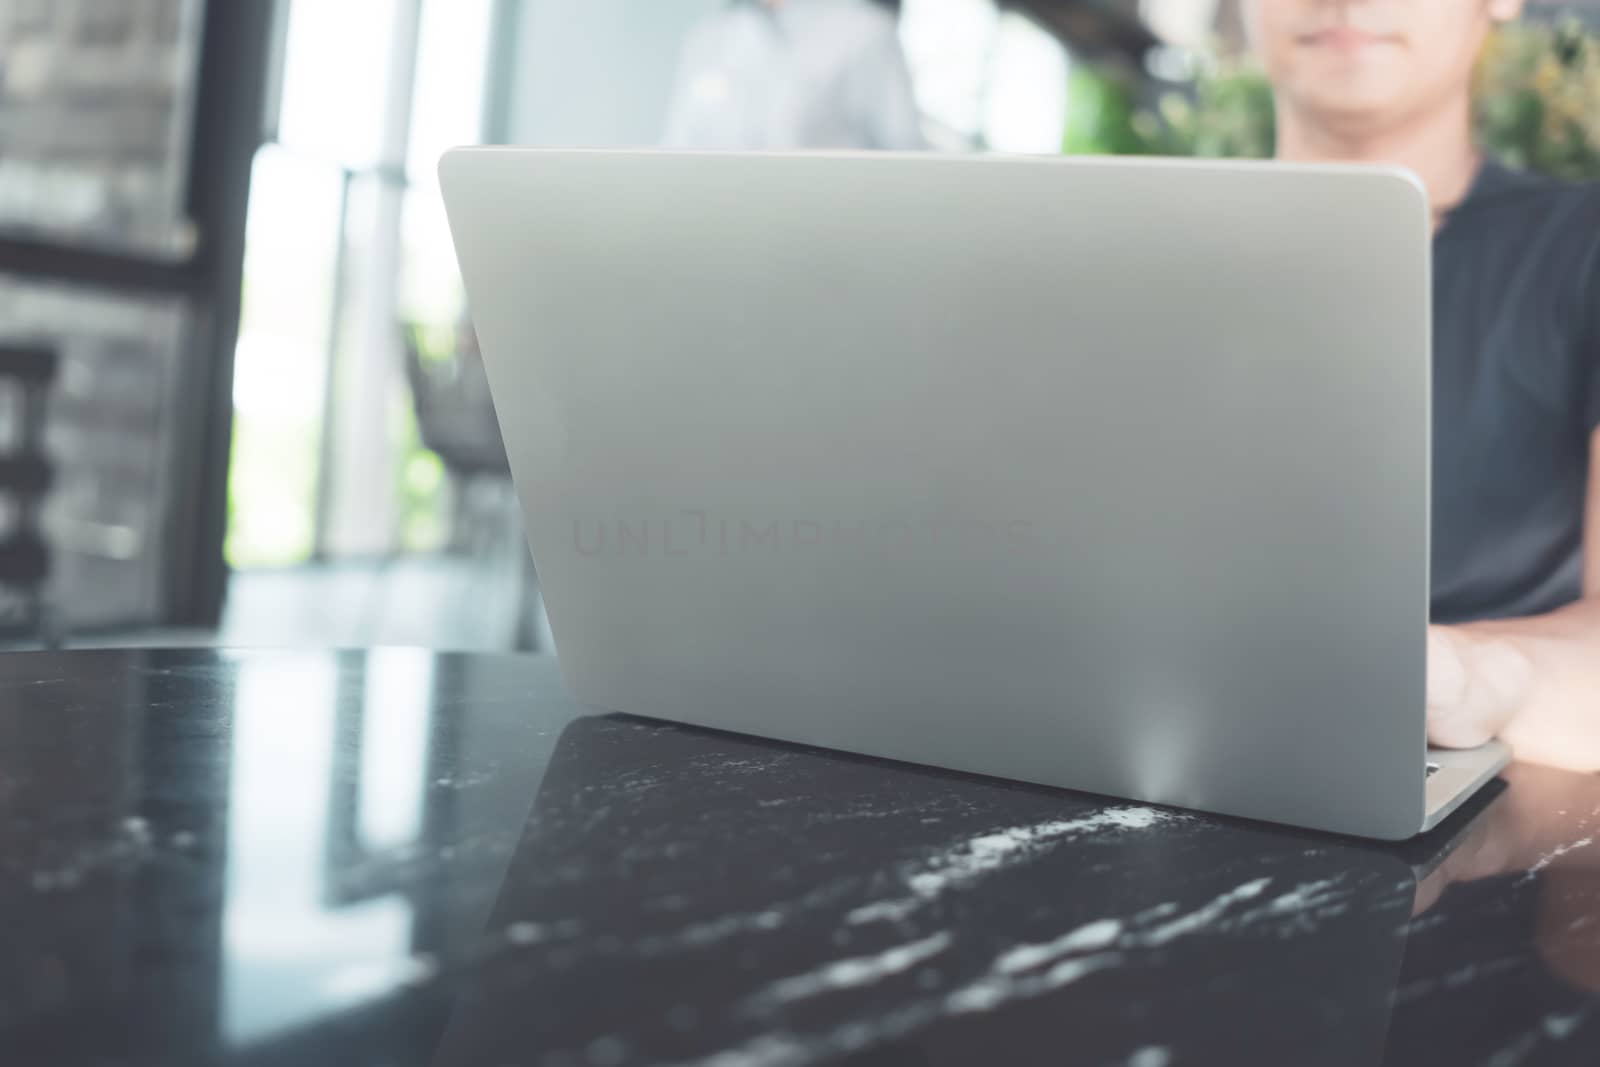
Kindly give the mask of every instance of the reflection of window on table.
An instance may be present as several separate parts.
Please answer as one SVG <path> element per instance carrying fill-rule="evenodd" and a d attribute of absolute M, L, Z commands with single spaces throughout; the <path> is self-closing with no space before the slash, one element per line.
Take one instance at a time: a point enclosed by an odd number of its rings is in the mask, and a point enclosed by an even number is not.
<path fill-rule="evenodd" d="M 343 703 L 337 726 L 338 743 L 331 783 L 332 793 L 325 846 L 325 866 L 331 877 L 324 893 L 331 904 L 344 905 L 375 897 L 418 881 L 417 872 L 430 869 L 434 858 L 418 852 L 428 830 L 439 831 L 442 811 L 456 796 L 451 789 L 430 790 L 436 777 L 452 783 L 448 771 L 440 770 L 452 753 L 430 751 L 430 738 L 436 726 L 447 733 L 449 722 L 432 722 L 436 692 L 432 658 L 428 654 L 412 649 L 378 649 L 368 654 L 362 702 Z M 357 877 L 340 877 L 340 872 L 353 872 Z"/>
<path fill-rule="evenodd" d="M 245 1048 L 378 998 L 431 973 L 439 946 L 428 942 L 418 919 L 436 907 L 434 884 L 421 874 L 439 866 L 418 852 L 428 812 L 432 659 L 411 649 L 375 652 L 368 663 L 364 702 L 341 702 L 336 662 L 319 654 L 239 662 L 228 800 L 228 861 L 223 908 L 222 1032 L 229 1045 Z"/>
<path fill-rule="evenodd" d="M 451 338 L 463 314 L 464 300 L 435 176 L 436 158 L 452 145 L 482 141 L 494 0 L 288 0 L 276 127 L 255 163 L 245 269 L 245 298 L 236 372 L 236 414 L 228 555 L 236 565 L 293 563 L 307 559 L 383 555 L 395 550 L 433 548 L 442 540 L 442 478 L 436 459 L 422 451 L 401 379 L 400 322 L 418 325 L 431 338 Z"/>

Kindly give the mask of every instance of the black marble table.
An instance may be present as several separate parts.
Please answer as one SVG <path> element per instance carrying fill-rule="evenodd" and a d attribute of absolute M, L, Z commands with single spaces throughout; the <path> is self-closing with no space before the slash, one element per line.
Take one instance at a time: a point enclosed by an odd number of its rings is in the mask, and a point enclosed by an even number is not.
<path fill-rule="evenodd" d="M 1403 846 L 1381 846 L 840 755 L 620 716 L 586 715 L 568 699 L 549 660 L 384 650 L 363 654 L 77 653 L 0 658 L 0 1065 L 250 1064 L 786 1067 L 820 1063 L 1129 1065 L 1600 1064 L 1600 778 L 1523 766 L 1434 835 Z"/>

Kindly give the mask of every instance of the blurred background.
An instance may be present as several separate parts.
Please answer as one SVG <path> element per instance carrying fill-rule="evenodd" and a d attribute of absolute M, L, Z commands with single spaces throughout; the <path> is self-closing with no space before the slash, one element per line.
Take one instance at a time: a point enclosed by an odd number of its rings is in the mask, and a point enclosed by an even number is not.
<path fill-rule="evenodd" d="M 440 153 L 457 144 L 801 146 L 845 125 L 781 128 L 749 114 L 762 91 L 758 4 L 689 0 L 0 0 L 0 638 L 15 643 L 354 646 L 387 643 L 478 649 L 550 647 L 433 173 Z M 957 152 L 1270 155 L 1271 99 L 1245 52 L 1237 0 L 856 0 L 873 10 L 872 69 L 861 141 Z M 1532 3 L 1528 20 L 1499 34 L 1481 64 L 1480 135 L 1510 163 L 1568 177 L 1600 176 L 1600 0 Z"/>

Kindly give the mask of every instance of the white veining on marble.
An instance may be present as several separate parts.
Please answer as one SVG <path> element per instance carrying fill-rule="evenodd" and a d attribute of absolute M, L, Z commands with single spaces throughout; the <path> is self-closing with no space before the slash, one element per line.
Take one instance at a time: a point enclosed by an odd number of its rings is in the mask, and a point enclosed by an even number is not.
<path fill-rule="evenodd" d="M 1147 946 L 1158 947 L 1191 933 L 1204 929 L 1219 919 L 1235 904 L 1258 897 L 1271 882 L 1271 878 L 1263 877 L 1244 884 L 1219 896 L 1200 908 L 1151 929 L 1143 931 L 1138 935 L 1140 943 Z"/>
<path fill-rule="evenodd" d="M 1127 949 L 1164 946 L 1184 936 L 1214 928 L 1234 907 L 1262 896 L 1272 879 L 1261 878 L 1241 884 L 1186 914 L 1174 903 L 1162 904 L 1139 913 L 1147 928 L 1137 930 L 1114 918 L 1088 922 L 1050 941 L 1014 946 L 997 956 L 984 975 L 940 997 L 918 1000 L 879 1020 L 849 1022 L 820 1035 L 771 1035 L 698 1062 L 710 1067 L 783 1067 L 812 1062 L 840 1052 L 856 1050 L 927 1023 L 940 1016 L 987 1012 L 1010 1001 L 1043 996 L 1127 961 Z M 948 950 L 953 941 L 951 933 L 944 931 L 873 954 L 830 962 L 806 973 L 779 980 L 750 999 L 758 1007 L 789 1003 L 832 992 L 866 986 L 908 971 Z M 1149 824 L 1142 815 L 1129 818 L 1125 810 L 1109 818 L 1042 824 L 974 838 L 919 873 L 939 875 L 937 882 L 924 879 L 910 884 L 942 889 L 995 866 L 994 856 L 1006 857 L 1039 841 L 1052 841 L 1090 827 Z M 1318 904 L 1334 886 L 1331 880 L 1304 884 L 1280 895 L 1267 908 L 1288 911 Z M 1171 1061 L 1169 1050 L 1153 1046 L 1135 1051 L 1129 1067 L 1159 1067 Z M 893 901 L 872 906 L 884 912 Z"/>
<path fill-rule="evenodd" d="M 1342 894 L 1333 891 L 1338 887 L 1340 880 L 1337 876 L 1302 884 L 1294 889 L 1275 897 L 1268 906 L 1271 912 L 1280 914 L 1319 907 L 1332 902 Z"/>
<path fill-rule="evenodd" d="M 611 1035 L 605 1035 L 590 1042 L 585 1048 L 585 1058 L 592 1067 L 613 1067 L 624 1062 L 627 1057 L 628 1047 L 621 1039 Z"/>
<path fill-rule="evenodd" d="M 1446 923 L 1449 917 L 1445 912 L 1435 912 L 1422 915 L 1412 919 L 1407 928 L 1408 933 L 1413 935 L 1433 929 Z"/>
<path fill-rule="evenodd" d="M 936 1002 L 924 1000 L 892 1010 L 869 1020 L 854 1020 L 837 1025 L 819 1033 L 801 1035 L 786 1031 L 758 1036 L 741 1045 L 690 1061 L 674 1064 L 669 1067 L 796 1067 L 853 1054 L 873 1045 L 898 1038 L 928 1024 L 940 1014 Z"/>
<path fill-rule="evenodd" d="M 19 688 L 29 688 L 42 686 L 65 685 L 73 683 L 73 679 L 67 678 L 40 678 L 21 681 L 10 681 L 0 682 L 0 689 Z"/>
<path fill-rule="evenodd" d="M 1539 874 L 1557 860 L 1573 852 L 1592 846 L 1595 840 L 1594 836 L 1588 836 L 1570 844 L 1559 847 L 1541 855 L 1520 880 L 1524 883 L 1534 880 Z"/>
<path fill-rule="evenodd" d="M 881 901 L 855 908 L 846 915 L 846 922 L 853 925 L 881 921 L 893 921 L 904 917 L 916 909 L 922 903 L 915 898 Z"/>
<path fill-rule="evenodd" d="M 157 851 L 149 822 L 141 817 L 130 817 L 123 820 L 103 844 L 80 849 L 71 861 L 61 865 L 36 869 L 31 875 L 30 884 L 36 892 L 45 893 L 75 889 L 86 879 L 103 870 L 137 866 L 152 859 Z"/>
<path fill-rule="evenodd" d="M 435 778 L 432 783 L 434 788 L 442 790 L 468 790 L 492 783 L 498 776 L 498 769 L 474 772 L 463 772 L 453 775 L 446 775 Z"/>
<path fill-rule="evenodd" d="M 787 1035 L 768 1034 L 758 1037 L 740 1046 L 715 1053 L 706 1057 L 690 1061 L 681 1061 L 671 1067 L 795 1067 L 810 1062 L 813 1058 L 799 1042 Z"/>
<path fill-rule="evenodd" d="M 714 1054 L 708 1057 L 678 1064 L 672 1067 L 797 1067 L 814 1062 L 824 1054 L 813 1045 L 806 1045 L 788 1034 L 774 1034 L 758 1037 L 741 1046 Z"/>
<path fill-rule="evenodd" d="M 1169 1049 L 1161 1046 L 1147 1046 L 1134 1052 L 1128 1060 L 1128 1067 L 1169 1067 L 1172 1061 L 1172 1055 Z"/>
<path fill-rule="evenodd" d="M 869 985 L 903 972 L 946 950 L 953 941 L 949 932 L 940 932 L 929 937 L 895 947 L 873 955 L 833 961 L 812 971 L 774 982 L 754 998 L 758 1001 L 786 1003 L 829 992 Z"/>
<path fill-rule="evenodd" d="M 1104 952 L 1065 960 L 1040 973 L 1019 976 L 995 972 L 947 995 L 943 1003 L 949 1014 L 963 1014 L 988 1011 L 1009 1001 L 1034 997 L 1058 990 L 1094 973 L 1117 965 L 1125 958 L 1119 952 Z"/>
<path fill-rule="evenodd" d="M 987 975 L 945 996 L 945 1011 L 958 1014 L 988 1011 L 1008 1001 L 1033 997 L 1054 991 L 1126 960 L 1126 950 L 1165 946 L 1176 939 L 1212 928 L 1236 905 L 1260 896 L 1272 879 L 1263 877 L 1236 887 L 1195 910 L 1146 929 L 1131 928 L 1116 919 L 1102 919 L 1085 924 L 1047 943 L 1017 945 L 996 958 Z M 1175 906 L 1162 905 L 1140 914 L 1160 919 L 1178 910 Z"/>
<path fill-rule="evenodd" d="M 817 909 L 836 906 L 842 897 L 849 895 L 859 887 L 859 881 L 852 876 L 831 880 L 800 896 L 775 902 L 760 911 L 734 913 L 697 921 L 673 931 L 646 934 L 634 942 L 634 950 L 644 955 L 685 950 L 698 950 L 739 935 L 772 931 L 789 926 L 802 916 Z M 688 899 L 679 894 L 668 894 L 656 899 L 658 904 L 669 905 L 660 909 L 671 913 L 686 904 Z M 835 933 L 844 932 L 840 926 Z"/>
<path fill-rule="evenodd" d="M 792 752 L 779 752 L 773 754 L 750 758 L 731 757 L 723 753 L 711 753 L 694 757 L 689 760 L 689 766 L 721 773 L 755 774 L 766 772 L 789 762 L 795 757 Z"/>
<path fill-rule="evenodd" d="M 1279 921 L 1279 935 L 1286 936 L 1315 929 L 1315 920 L 1335 917 L 1347 911 L 1352 890 L 1342 885 L 1342 876 L 1336 876 L 1302 884 L 1239 916 L 1237 921 L 1240 926 L 1269 919 Z"/>
<path fill-rule="evenodd" d="M 1466 964 L 1437 977 L 1423 978 L 1398 988 L 1394 995 L 1395 1004 L 1405 1003 L 1441 989 L 1458 989 L 1492 976 L 1515 970 L 1526 965 L 1527 960 L 1519 955 L 1504 958 Z"/>
<path fill-rule="evenodd" d="M 1236 907 L 1261 896 L 1273 880 L 1265 877 L 1243 883 L 1187 913 L 1172 901 L 1146 909 L 1127 922 L 1109 918 L 1093 920 L 1048 941 L 1016 945 L 999 954 L 981 976 L 945 994 L 916 1000 L 880 1020 L 849 1022 L 820 1035 L 771 1035 L 697 1062 L 706 1067 L 790 1067 L 861 1048 L 928 1023 L 941 1016 L 980 1014 L 1012 1001 L 1046 995 L 1127 961 L 1129 950 L 1165 946 L 1182 937 L 1218 928 Z M 1039 845 L 1089 831 L 1154 825 L 1163 815 L 1153 809 L 1116 809 L 1077 819 L 1020 827 L 967 840 L 907 877 L 918 896 L 868 905 L 851 912 L 847 921 L 857 923 L 873 918 L 897 918 L 939 892 L 962 885 Z M 802 974 L 779 980 L 751 998 L 752 1006 L 769 1008 L 836 991 L 870 985 L 905 972 L 949 949 L 953 935 L 943 931 L 875 954 L 834 961 Z M 1303 884 L 1276 897 L 1259 913 L 1286 913 L 1324 903 L 1337 879 Z M 1170 1051 L 1153 1046 L 1135 1051 L 1129 1067 L 1156 1067 L 1170 1062 Z"/>
<path fill-rule="evenodd" d="M 1509 1044 L 1501 1048 L 1485 1062 L 1485 1067 L 1515 1067 L 1523 1062 L 1539 1042 L 1539 1032 L 1535 1030 L 1523 1034 Z"/>
<path fill-rule="evenodd" d="M 783 925 L 784 917 L 778 909 L 770 909 L 759 912 L 749 913 L 738 913 L 696 923 L 675 934 L 662 938 L 646 938 L 639 946 L 646 952 L 675 945 L 698 947 L 712 944 L 734 935 L 755 930 L 771 930 Z"/>
<path fill-rule="evenodd" d="M 1241 883 L 1192 909 L 1170 901 L 1143 909 L 1127 919 L 1102 918 L 1083 923 L 1052 939 L 1014 945 L 999 953 L 979 975 L 942 994 L 924 984 L 911 1001 L 871 1019 L 856 1019 L 817 1033 L 775 1032 L 693 1062 L 699 1067 L 797 1067 L 852 1053 L 927 1026 L 940 1018 L 986 1013 L 1011 1002 L 1048 995 L 1107 970 L 1127 965 L 1139 950 L 1160 949 L 1186 937 L 1231 929 L 1257 920 L 1304 914 L 1333 905 L 1344 892 L 1342 875 L 1303 883 L 1268 897 L 1273 878 L 1261 877 Z M 864 905 L 847 914 L 847 925 L 901 917 L 950 888 L 963 886 L 1038 849 L 1083 833 L 1147 827 L 1172 816 L 1149 808 L 1117 808 L 1074 819 L 1022 826 L 967 839 L 904 875 L 914 895 Z M 952 933 L 944 931 L 873 954 L 833 961 L 768 986 L 747 1003 L 758 1011 L 832 992 L 868 986 L 908 971 L 950 949 Z M 1171 1049 L 1152 1045 L 1130 1052 L 1128 1067 L 1166 1067 L 1174 1061 Z"/>
<path fill-rule="evenodd" d="M 485 953 L 498 951 L 508 946 L 512 951 L 539 945 L 547 946 L 554 942 L 568 942 L 579 935 L 584 929 L 577 919 L 567 918 L 542 922 L 520 920 L 512 922 L 497 932 L 489 933 L 481 947 Z"/>
<path fill-rule="evenodd" d="M 918 808 L 904 809 L 893 807 L 881 807 L 868 804 L 857 804 L 845 810 L 829 810 L 813 812 L 801 816 L 807 825 L 820 825 L 861 820 L 904 819 L 917 813 Z"/>
<path fill-rule="evenodd" d="M 1012 974 L 1032 969 L 1046 962 L 1065 956 L 1104 949 L 1114 944 L 1123 931 L 1123 924 L 1111 918 L 1091 922 L 1047 943 L 1021 945 L 1006 952 L 995 961 L 994 969 L 1004 974 Z"/>
<path fill-rule="evenodd" d="M 532 945 L 544 939 L 545 931 L 539 924 L 525 921 L 510 924 L 505 931 L 506 940 L 513 945 L 522 946 Z"/>
<path fill-rule="evenodd" d="M 912 895 L 869 903 L 849 912 L 845 920 L 853 924 L 902 918 L 952 889 L 967 886 L 994 872 L 1060 842 L 1086 834 L 1142 830 L 1183 820 L 1184 816 L 1143 806 L 1121 806 L 1104 809 L 1069 820 L 1054 820 L 990 832 L 962 841 L 904 875 L 904 883 Z"/>
<path fill-rule="evenodd" d="M 1545 1034 L 1552 1039 L 1557 1041 L 1564 1040 L 1577 1030 L 1587 1017 L 1588 1011 L 1581 1011 L 1568 1015 L 1547 1015 L 1541 1025 Z"/>

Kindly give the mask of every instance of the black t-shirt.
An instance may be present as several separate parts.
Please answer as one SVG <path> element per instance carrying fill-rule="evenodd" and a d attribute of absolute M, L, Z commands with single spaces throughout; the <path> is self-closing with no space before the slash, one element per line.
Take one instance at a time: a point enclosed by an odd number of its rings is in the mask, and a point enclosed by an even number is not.
<path fill-rule="evenodd" d="M 1434 241 L 1433 620 L 1442 623 L 1540 614 L 1557 608 L 1581 596 L 1583 526 L 1591 434 L 1600 424 L 1600 184 L 1562 184 L 1489 164 L 1483 168 L 1468 198 L 1450 215 Z"/>

